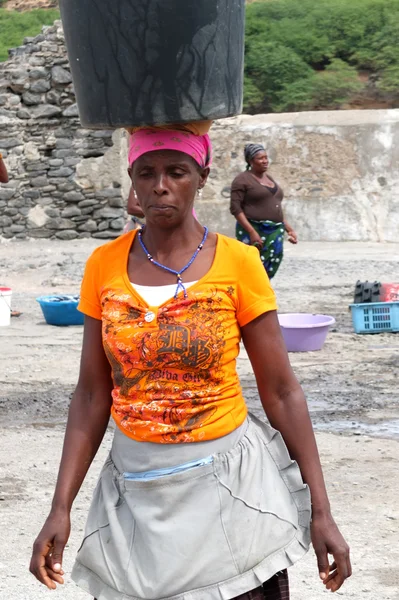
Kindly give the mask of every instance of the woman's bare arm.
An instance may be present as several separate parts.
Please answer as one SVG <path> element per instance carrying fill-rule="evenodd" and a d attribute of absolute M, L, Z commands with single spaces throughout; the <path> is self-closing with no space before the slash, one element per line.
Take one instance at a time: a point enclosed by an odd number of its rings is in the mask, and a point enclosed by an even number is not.
<path fill-rule="evenodd" d="M 283 216 L 283 221 L 285 230 L 288 236 L 288 240 L 293 244 L 297 244 L 298 242 L 298 238 L 296 233 L 292 226 L 287 222 L 284 215 Z"/>
<path fill-rule="evenodd" d="M 79 380 L 70 405 L 62 455 L 57 482 L 50 513 L 34 545 L 30 569 L 37 579 L 51 589 L 56 587 L 55 582 L 63 583 L 62 560 L 63 552 L 70 533 L 70 513 L 73 502 L 101 443 L 109 421 L 112 402 L 111 394 L 112 388 L 111 369 L 102 346 L 101 321 L 85 316 L 84 333 Z"/>
<path fill-rule="evenodd" d="M 0 153 L 0 183 L 8 183 L 9 179 L 8 177 L 8 173 L 4 162 L 3 159 L 2 155 Z"/>
<path fill-rule="evenodd" d="M 131 187 L 128 198 L 127 205 L 127 211 L 129 215 L 134 216 L 138 218 L 144 218 L 144 214 L 141 208 L 133 187 Z"/>
<path fill-rule="evenodd" d="M 297 461 L 304 480 L 310 488 L 312 503 L 312 541 L 317 556 L 320 576 L 328 589 L 335 591 L 341 587 L 345 579 L 351 575 L 351 568 L 348 546 L 340 533 L 331 515 L 329 502 L 314 434 L 304 394 L 291 368 L 278 321 L 276 312 L 272 311 L 261 316 L 242 328 L 243 340 L 255 374 L 262 404 L 271 425 L 281 433 L 292 458 Z M 335 564 L 329 567 L 328 554 L 333 554 Z"/>

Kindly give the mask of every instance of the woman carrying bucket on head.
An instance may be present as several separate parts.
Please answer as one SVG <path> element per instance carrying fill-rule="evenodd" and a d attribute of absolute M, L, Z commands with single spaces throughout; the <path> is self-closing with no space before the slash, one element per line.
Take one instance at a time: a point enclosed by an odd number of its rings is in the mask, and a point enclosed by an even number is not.
<path fill-rule="evenodd" d="M 133 187 L 131 186 L 128 198 L 127 205 L 127 211 L 129 218 L 123 230 L 123 234 L 128 232 L 142 227 L 143 225 L 144 214 L 138 202 L 138 199 Z M 193 215 L 197 220 L 197 216 L 194 207 L 193 210 Z"/>
<path fill-rule="evenodd" d="M 208 230 L 191 215 L 197 191 L 205 187 L 211 166 L 211 145 L 208 135 L 153 128 L 131 134 L 128 171 L 146 220 L 145 228 L 131 232 L 97 249 L 88 260 L 82 285 L 80 310 L 86 314 L 80 374 L 70 409 L 61 464 L 51 511 L 35 543 L 30 570 L 50 590 L 64 582 L 63 553 L 70 531 L 70 509 L 112 417 L 116 426 L 111 452 L 103 467 L 90 508 L 84 537 L 71 577 L 96 600 L 186 600 L 195 597 L 205 600 L 287 600 L 289 596 L 287 569 L 306 553 L 312 535 L 321 581 L 328 590 L 337 591 L 351 572 L 349 550 L 331 514 L 305 397 L 291 369 L 277 320 L 275 296 L 255 249 Z M 241 337 L 253 367 L 263 407 L 272 427 L 248 414 L 235 366 Z M 335 558 L 330 567 L 328 554 Z"/>

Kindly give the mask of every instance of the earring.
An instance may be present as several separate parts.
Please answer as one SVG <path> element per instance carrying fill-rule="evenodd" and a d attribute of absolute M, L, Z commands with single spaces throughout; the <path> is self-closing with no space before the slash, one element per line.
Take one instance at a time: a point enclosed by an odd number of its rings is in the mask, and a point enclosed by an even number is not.
<path fill-rule="evenodd" d="M 204 189 L 200 188 L 197 190 L 197 194 L 199 198 L 200 199 L 201 199 L 203 194 L 203 190 Z"/>

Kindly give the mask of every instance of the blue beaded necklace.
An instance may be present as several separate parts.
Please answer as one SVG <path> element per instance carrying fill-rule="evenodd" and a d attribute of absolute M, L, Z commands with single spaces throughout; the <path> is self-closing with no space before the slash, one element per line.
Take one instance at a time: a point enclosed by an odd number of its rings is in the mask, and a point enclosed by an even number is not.
<path fill-rule="evenodd" d="M 180 290 L 182 290 L 184 294 L 184 298 L 187 298 L 187 292 L 185 287 L 182 281 L 182 275 L 192 264 L 202 249 L 205 243 L 208 236 L 208 229 L 205 225 L 204 230 L 204 235 L 201 242 L 197 248 L 189 262 L 179 271 L 170 268 L 156 261 L 147 249 L 142 239 L 142 235 L 145 229 L 144 227 L 138 231 L 138 236 L 140 244 L 149 261 L 160 268 L 173 274 L 177 276 L 177 286 L 176 291 L 174 297 L 176 299 L 178 295 Z"/>

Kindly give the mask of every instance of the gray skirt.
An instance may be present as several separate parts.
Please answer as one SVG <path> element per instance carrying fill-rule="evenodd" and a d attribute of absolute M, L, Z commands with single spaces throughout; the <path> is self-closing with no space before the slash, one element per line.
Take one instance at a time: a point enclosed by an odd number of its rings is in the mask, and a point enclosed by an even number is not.
<path fill-rule="evenodd" d="M 103 467 L 94 495 L 87 521 L 85 535 L 72 572 L 72 578 L 82 588 L 99 600 L 228 600 L 256 588 L 280 571 L 292 565 L 307 552 L 310 541 L 310 494 L 303 482 L 298 466 L 290 457 L 280 434 L 268 425 L 251 416 L 232 434 L 216 440 L 192 444 L 166 445 L 135 442 L 117 430 L 110 455 Z M 143 471 L 172 467 L 190 462 L 191 467 L 152 478 L 140 478 Z"/>

